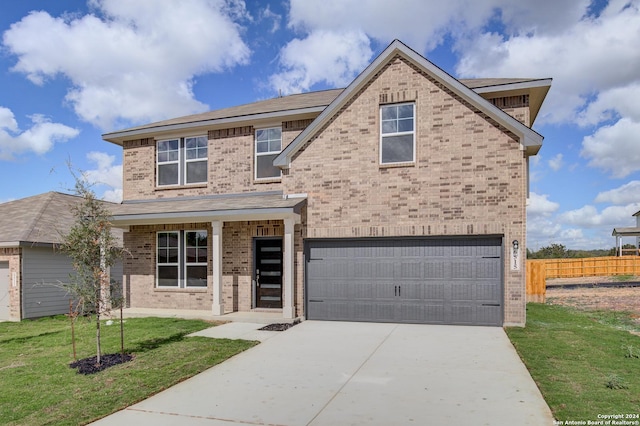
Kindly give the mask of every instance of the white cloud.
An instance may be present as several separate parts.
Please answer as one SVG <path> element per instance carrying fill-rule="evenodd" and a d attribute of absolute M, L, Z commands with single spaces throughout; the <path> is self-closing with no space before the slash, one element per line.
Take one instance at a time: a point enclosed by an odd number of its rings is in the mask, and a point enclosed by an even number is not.
<path fill-rule="evenodd" d="M 280 63 L 283 67 L 283 71 L 270 77 L 270 83 L 274 90 L 281 91 L 286 94 L 307 91 L 316 83 L 323 82 L 335 87 L 344 87 L 350 83 L 354 75 L 361 71 L 368 65 L 372 52 L 369 47 L 369 40 L 363 32 L 344 32 L 340 33 L 324 31 L 316 31 L 304 40 L 295 39 L 289 43 L 280 51 Z"/>
<path fill-rule="evenodd" d="M 114 165 L 115 157 L 102 152 L 96 152 L 94 151 L 87 154 L 88 160 L 96 165 L 97 168 L 83 172 L 83 176 L 91 185 L 106 186 L 110 187 L 105 191 L 101 198 L 107 201 L 118 202 L 122 201 L 122 164 Z"/>
<path fill-rule="evenodd" d="M 3 35 L 3 42 L 8 51 L 17 56 L 18 60 L 13 70 L 25 74 L 34 84 L 44 84 L 50 79 L 63 76 L 72 81 L 67 98 L 80 118 L 108 131 L 122 122 L 145 122 L 202 111 L 208 107 L 195 99 L 192 88 L 196 76 L 211 72 L 219 72 L 239 64 L 247 63 L 250 52 L 241 37 L 241 29 L 235 21 L 249 18 L 243 2 L 227 0 L 166 0 L 160 8 L 155 0 L 91 0 L 96 13 L 72 18 L 54 18 L 46 12 L 33 12 L 9 28 Z"/>
<path fill-rule="evenodd" d="M 559 153 L 551 159 L 548 163 L 550 168 L 555 171 L 558 171 L 562 168 L 563 164 L 563 153 Z"/>
<path fill-rule="evenodd" d="M 594 134 L 583 139 L 583 148 L 581 152 L 582 157 L 589 159 L 588 165 L 602 169 L 611 173 L 612 177 L 623 178 L 636 171 L 640 170 L 640 143 L 638 143 L 638 135 L 640 135 L 640 122 L 635 122 L 627 118 L 622 118 L 613 125 L 600 127 Z"/>
<path fill-rule="evenodd" d="M 588 228 L 608 228 L 609 233 L 613 227 L 622 226 L 631 226 L 633 221 L 632 215 L 640 209 L 640 202 L 620 206 L 613 206 L 607 207 L 600 212 L 593 206 L 587 205 L 579 209 L 568 211 L 558 215 L 558 221 L 564 224 L 568 224 Z"/>
<path fill-rule="evenodd" d="M 584 126 L 589 125 L 596 125 L 608 120 L 615 119 L 618 114 L 625 117 L 631 118 L 633 121 L 640 122 L 640 105 L 637 101 L 640 97 L 640 81 L 639 81 L 624 87 L 619 87 L 603 91 L 599 93 L 595 101 L 591 102 L 585 110 L 578 115 L 578 123 Z"/>
<path fill-rule="evenodd" d="M 272 25 L 270 31 L 272 35 L 280 29 L 282 20 L 282 16 L 270 10 L 270 5 L 267 4 L 266 8 L 260 12 L 260 18 L 266 20 L 272 20 Z"/>
<path fill-rule="evenodd" d="M 566 29 L 550 32 L 538 26 L 535 31 L 518 33 L 510 37 L 504 37 L 491 32 L 465 39 L 458 44 L 462 57 L 456 70 L 463 76 L 520 77 L 552 77 L 555 81 L 546 101 L 544 110 L 549 114 L 548 119 L 557 122 L 572 121 L 594 93 L 616 88 L 624 88 L 637 83 L 640 64 L 640 51 L 637 47 L 637 35 L 640 30 L 640 11 L 637 1 L 629 2 L 611 1 L 599 16 L 579 16 L 579 11 L 586 6 L 584 1 L 580 7 L 571 7 L 574 13 L 562 20 Z M 546 7 L 547 16 L 559 13 L 554 7 Z"/>
<path fill-rule="evenodd" d="M 557 211 L 559 207 L 558 203 L 548 200 L 548 195 L 544 194 L 545 195 L 538 194 L 534 192 L 530 192 L 529 203 L 527 207 L 527 215 L 530 217 L 549 217 L 553 213 Z"/>
<path fill-rule="evenodd" d="M 4 107 L 0 107 L 0 160 L 13 160 L 16 155 L 32 152 L 41 155 L 46 153 L 52 149 L 55 143 L 61 142 L 65 142 L 76 137 L 80 133 L 77 129 L 58 123 L 54 123 L 44 116 L 37 114 L 30 116 L 32 123 L 31 127 L 21 132 L 16 121 L 12 111 Z"/>
<path fill-rule="evenodd" d="M 601 203 L 609 203 L 617 205 L 636 203 L 640 202 L 640 181 L 636 180 L 627 183 L 617 188 L 602 192 L 597 195 L 594 202 Z"/>

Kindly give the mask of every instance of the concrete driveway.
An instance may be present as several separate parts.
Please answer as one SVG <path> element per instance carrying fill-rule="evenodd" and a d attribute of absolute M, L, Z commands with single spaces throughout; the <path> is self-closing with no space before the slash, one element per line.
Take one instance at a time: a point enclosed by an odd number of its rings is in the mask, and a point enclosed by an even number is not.
<path fill-rule="evenodd" d="M 502 329 L 495 327 L 474 327 L 305 321 L 243 353 L 155 396 L 95 423 L 99 425 L 280 425 L 352 425 L 369 424 L 392 425 L 553 425 L 553 419 L 547 405 Z"/>

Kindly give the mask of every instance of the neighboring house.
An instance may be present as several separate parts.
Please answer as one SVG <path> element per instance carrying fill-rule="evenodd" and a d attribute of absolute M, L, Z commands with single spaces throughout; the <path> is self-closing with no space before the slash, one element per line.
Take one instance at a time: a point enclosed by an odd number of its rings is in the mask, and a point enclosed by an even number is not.
<path fill-rule="evenodd" d="M 69 313 L 69 300 L 74 297 L 60 287 L 60 283 L 68 283 L 70 275 L 73 271 L 70 258 L 59 251 L 64 234 L 69 232 L 75 220 L 71 209 L 83 200 L 79 197 L 57 192 L 50 192 L 0 204 L 0 320 L 17 320 Z M 111 277 L 119 282 L 122 278 L 121 263 L 111 269 Z"/>
<path fill-rule="evenodd" d="M 125 228 L 124 245 L 130 253 L 124 264 L 124 284 L 130 307 L 207 310 L 218 316 L 235 311 L 276 310 L 286 318 L 451 324 L 505 325 L 525 323 L 526 206 L 528 190 L 528 159 L 541 148 L 543 137 L 530 128 L 550 87 L 551 79 L 493 79 L 457 80 L 399 41 L 394 41 L 347 88 L 287 96 L 160 122 L 102 135 L 103 139 L 123 147 L 124 202 L 114 210 L 114 225 Z"/>
<path fill-rule="evenodd" d="M 640 210 L 633 215 L 636 219 L 636 227 L 622 227 L 614 228 L 612 236 L 616 237 L 616 251 L 618 256 L 623 256 L 628 249 L 623 249 L 623 237 L 635 237 L 636 249 L 628 251 L 632 253 L 626 253 L 629 254 L 640 255 Z"/>

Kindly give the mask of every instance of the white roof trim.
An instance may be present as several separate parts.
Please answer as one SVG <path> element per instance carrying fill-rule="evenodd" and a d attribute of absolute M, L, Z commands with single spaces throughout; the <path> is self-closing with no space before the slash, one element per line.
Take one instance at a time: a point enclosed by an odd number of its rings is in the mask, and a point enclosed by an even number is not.
<path fill-rule="evenodd" d="M 420 67 L 426 72 L 450 88 L 459 96 L 482 111 L 519 137 L 528 155 L 535 155 L 542 145 L 543 137 L 505 112 L 496 107 L 473 90 L 469 88 L 452 76 L 398 40 L 394 40 L 338 97 L 322 111 L 320 115 L 284 149 L 274 161 L 274 165 L 287 168 L 296 152 L 320 129 L 327 123 L 338 110 L 392 58 L 398 53 Z M 495 92 L 495 86 L 488 86 L 493 87 Z"/>
<path fill-rule="evenodd" d="M 547 87 L 551 85 L 553 79 L 547 78 L 541 79 L 527 81 L 523 82 L 499 84 L 483 86 L 472 89 L 475 93 L 489 93 L 507 91 L 529 89 L 543 87 Z"/>
<path fill-rule="evenodd" d="M 160 132 L 182 132 L 189 130 L 203 128 L 210 128 L 213 126 L 218 126 L 248 122 L 252 123 L 259 120 L 280 119 L 285 117 L 305 114 L 316 113 L 323 111 L 327 107 L 321 106 L 316 107 L 300 108 L 299 109 L 279 111 L 220 118 L 185 123 L 161 125 L 139 129 L 104 134 L 103 139 L 110 142 L 115 143 L 120 140 L 126 140 L 128 139 L 155 135 Z"/>

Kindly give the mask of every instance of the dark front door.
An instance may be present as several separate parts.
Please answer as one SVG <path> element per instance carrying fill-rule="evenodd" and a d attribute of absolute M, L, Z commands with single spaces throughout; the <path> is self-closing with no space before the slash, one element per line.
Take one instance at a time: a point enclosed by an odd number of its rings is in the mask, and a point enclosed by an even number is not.
<path fill-rule="evenodd" d="M 255 256 L 254 279 L 256 289 L 256 293 L 255 303 L 257 308 L 282 308 L 282 271 L 283 273 L 282 239 L 264 239 L 260 238 L 255 240 Z"/>

